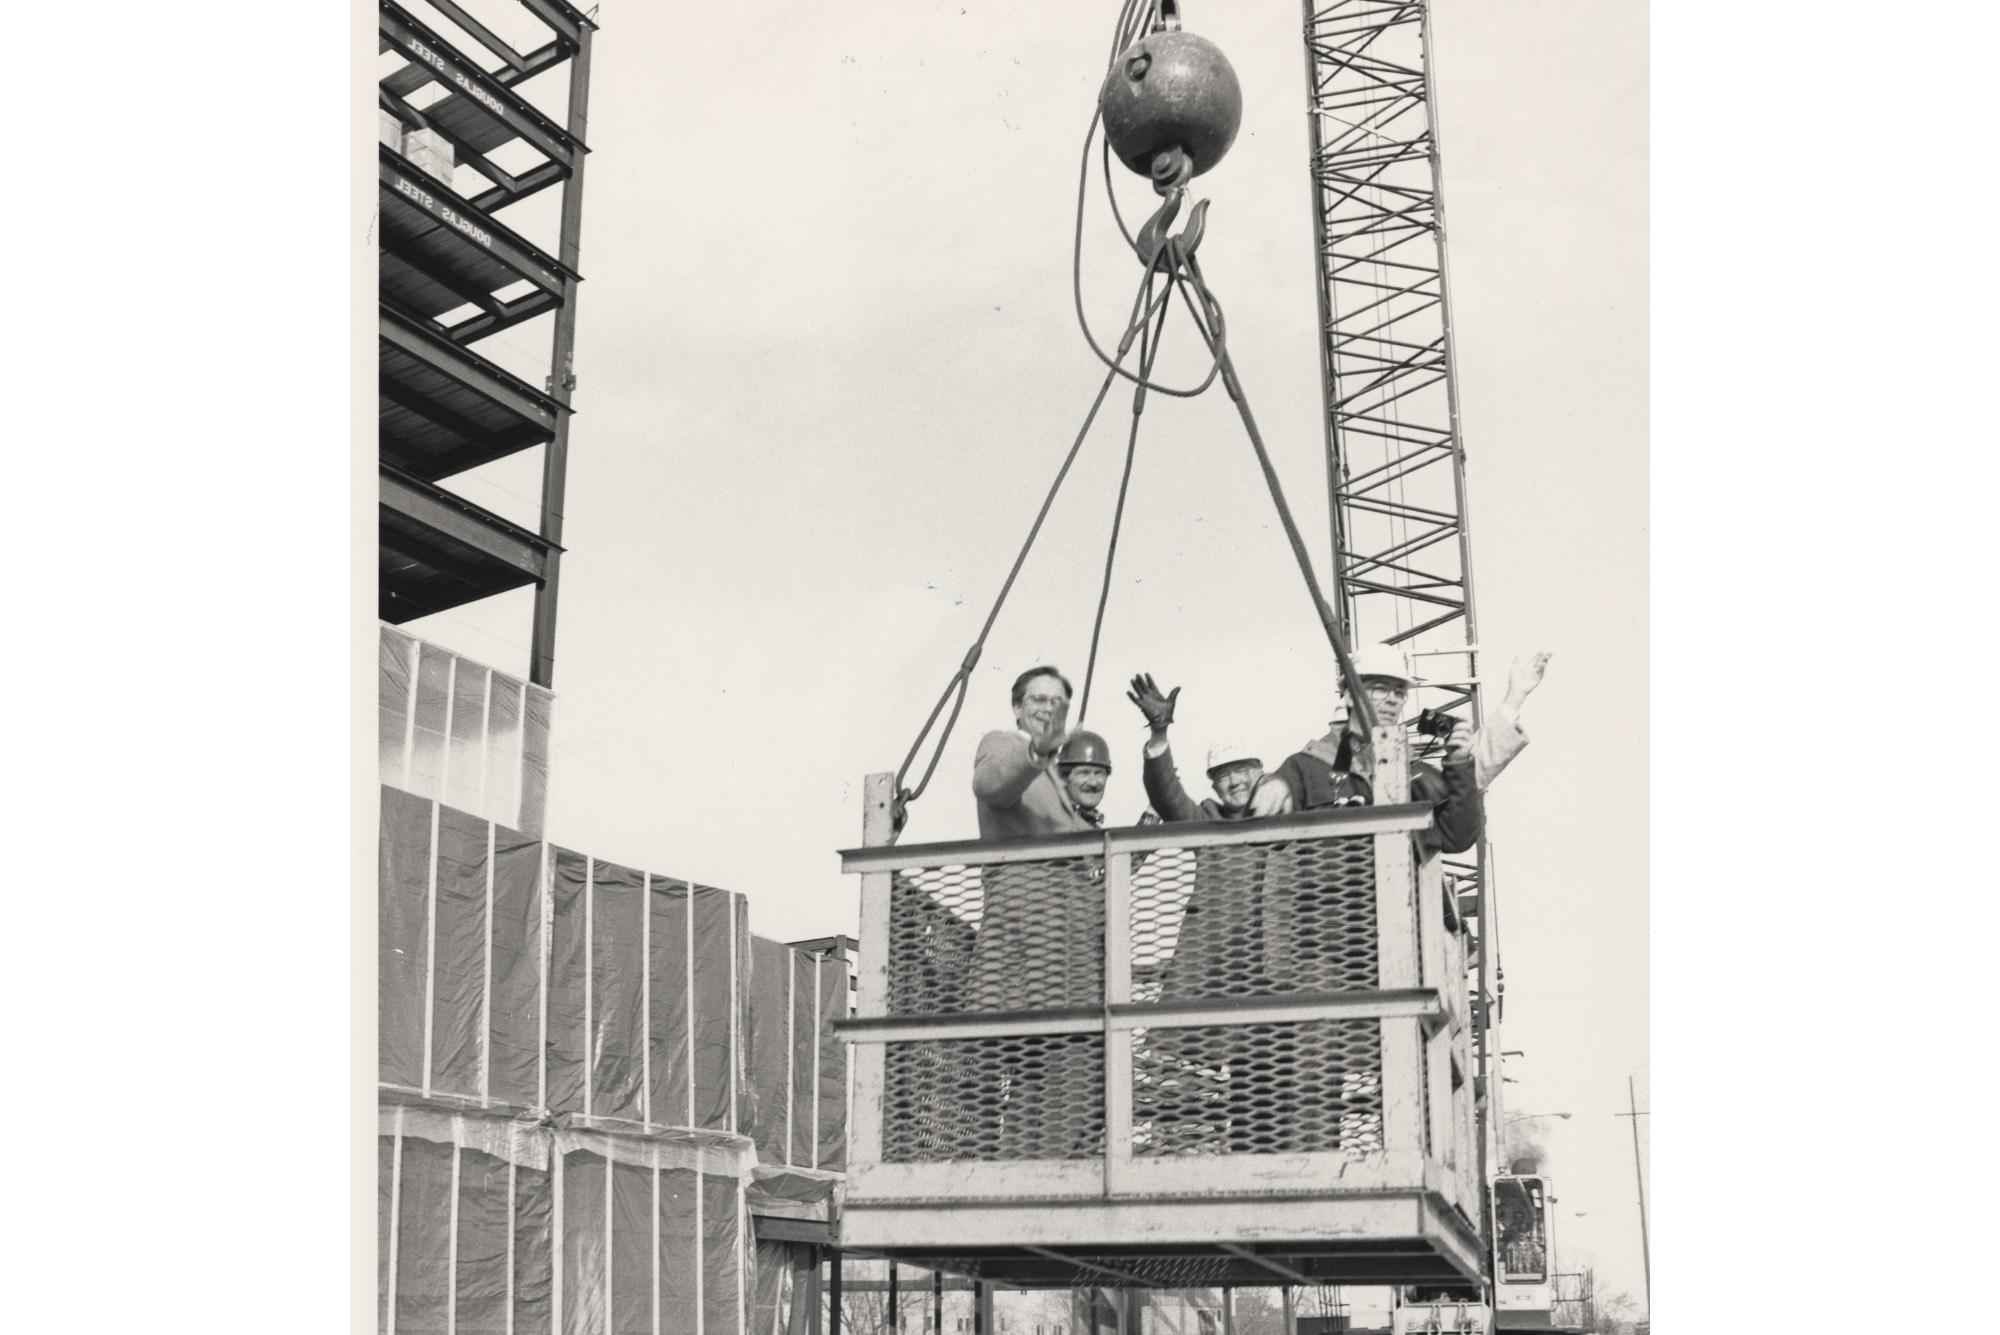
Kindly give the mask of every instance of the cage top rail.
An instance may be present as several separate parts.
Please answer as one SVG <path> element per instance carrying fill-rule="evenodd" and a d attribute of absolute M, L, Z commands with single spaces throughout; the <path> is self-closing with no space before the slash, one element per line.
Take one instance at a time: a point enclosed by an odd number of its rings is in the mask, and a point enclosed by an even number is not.
<path fill-rule="evenodd" d="M 840 850 L 843 873 L 872 873 L 950 865 L 985 865 L 1115 853 L 1224 846 L 1423 830 L 1431 821 L 1434 809 L 1424 802 L 1392 805 L 1319 810 L 1255 820 L 1190 822 L 1130 826 L 1021 839 L 952 841 L 923 844 L 880 845 Z"/>

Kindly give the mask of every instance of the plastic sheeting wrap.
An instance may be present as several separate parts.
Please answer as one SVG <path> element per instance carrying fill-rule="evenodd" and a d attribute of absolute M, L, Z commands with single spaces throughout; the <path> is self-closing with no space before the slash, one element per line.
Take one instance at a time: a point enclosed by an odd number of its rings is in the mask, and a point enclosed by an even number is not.
<path fill-rule="evenodd" d="M 538 834 L 543 828 L 548 778 L 549 732 L 553 696 L 547 691 L 384 625 L 380 632 L 378 732 L 380 774 L 410 793 L 441 799 L 452 807 Z"/>
<path fill-rule="evenodd" d="M 787 945 L 755 936 L 751 942 L 749 1060 L 749 1078 L 754 1101 L 751 1125 L 761 1162 L 789 1163 L 789 1130 L 793 1096 L 790 991 L 793 952 Z"/>
<path fill-rule="evenodd" d="M 436 825 L 435 891 L 431 916 L 434 924 L 430 1081 L 431 1089 L 475 1098 L 482 1094 L 485 1040 L 486 916 L 488 845 L 493 829 L 486 821 L 440 805 Z"/>
<path fill-rule="evenodd" d="M 646 873 L 544 843 L 433 801 L 384 786 L 381 806 L 380 917 L 381 1080 L 390 1088 L 505 1110 L 540 1110 L 599 1127 L 690 1128 L 757 1139 L 767 1161 L 835 1167 L 844 1151 L 846 1053 L 829 1025 L 846 1011 L 846 965 L 752 939 L 742 895 Z"/>
<path fill-rule="evenodd" d="M 386 787 L 381 795 L 378 876 L 378 930 L 379 986 L 378 1059 L 382 1082 L 415 1087 L 424 1079 L 424 1012 L 428 990 L 428 898 L 433 855 L 431 830 L 436 804 Z"/>
<path fill-rule="evenodd" d="M 381 1109 L 378 1197 L 383 1226 L 380 1328 L 402 1335 L 503 1335 L 506 1331 L 580 1335 L 746 1335 L 750 1325 L 751 1242 L 745 1210 L 749 1147 L 698 1146 L 688 1141 L 567 1131 L 511 1120 L 392 1104 Z"/>
<path fill-rule="evenodd" d="M 847 1013 L 848 963 L 752 937 L 743 896 L 594 859 L 393 786 L 382 789 L 380 868 L 381 1078 L 384 1092 L 379 1187 L 381 1329 L 400 1332 L 549 1332 L 564 1335 L 745 1335 L 753 1327 L 765 1331 L 802 1254 L 757 1245 L 751 1215 L 831 1224 L 845 1143 L 847 1064 L 830 1022 Z M 411 653 L 412 677 L 423 675 L 421 651 Z M 447 655 L 432 676 L 457 671 Z"/>
<path fill-rule="evenodd" d="M 493 848 L 491 999 L 488 1095 L 503 1104 L 527 1107 L 546 1103 L 541 1087 L 541 1022 L 542 898 L 544 845 L 514 831 L 496 827 Z"/>
<path fill-rule="evenodd" d="M 782 1335 L 786 1328 L 789 1305 L 792 1297 L 792 1274 L 797 1264 L 795 1257 L 800 1245 L 759 1238 L 755 1246 L 753 1289 L 749 1322 L 749 1335 Z"/>
<path fill-rule="evenodd" d="M 819 1077 L 818 1064 L 819 992 L 817 986 L 817 963 L 811 956 L 794 953 L 790 984 L 792 1100 L 789 1112 L 789 1134 L 785 1162 L 813 1166 L 816 1160 Z"/>
<path fill-rule="evenodd" d="M 647 917 L 645 874 L 606 862 L 592 860 L 588 912 L 590 993 L 588 1001 L 589 1069 L 583 1109 L 589 1116 L 646 1123 L 644 1082 L 647 967 L 645 956 Z"/>
<path fill-rule="evenodd" d="M 774 1165 L 759 1164 L 755 1167 L 747 1195 L 749 1209 L 754 1215 L 814 1222 L 830 1222 L 833 1217 L 833 1204 L 839 1175 L 834 1173 Z"/>
<path fill-rule="evenodd" d="M 818 1003 L 816 1021 L 818 1088 L 814 1168 L 840 1170 L 845 1168 L 848 1079 L 846 1046 L 831 1027 L 833 1021 L 849 1015 L 849 979 L 845 961 L 823 958 L 816 960 Z"/>

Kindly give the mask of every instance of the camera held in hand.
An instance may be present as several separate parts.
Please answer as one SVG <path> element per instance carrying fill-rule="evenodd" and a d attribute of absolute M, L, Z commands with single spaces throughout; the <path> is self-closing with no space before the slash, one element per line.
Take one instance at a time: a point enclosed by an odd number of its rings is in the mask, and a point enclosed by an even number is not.
<path fill-rule="evenodd" d="M 1425 708 L 1419 714 L 1415 723 L 1415 729 L 1421 735 L 1446 742 L 1462 721 L 1456 716 L 1440 710 Z"/>

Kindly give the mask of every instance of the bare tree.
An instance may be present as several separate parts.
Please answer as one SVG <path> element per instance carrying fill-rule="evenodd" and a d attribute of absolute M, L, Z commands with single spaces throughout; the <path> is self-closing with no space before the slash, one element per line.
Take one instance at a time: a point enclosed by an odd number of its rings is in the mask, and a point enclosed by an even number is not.
<path fill-rule="evenodd" d="M 1599 1335 L 1615 1335 L 1620 1327 L 1630 1322 L 1637 1308 L 1635 1300 L 1628 1294 L 1621 1291 L 1600 1293 L 1596 1300 L 1595 1322 L 1593 1328 Z"/>

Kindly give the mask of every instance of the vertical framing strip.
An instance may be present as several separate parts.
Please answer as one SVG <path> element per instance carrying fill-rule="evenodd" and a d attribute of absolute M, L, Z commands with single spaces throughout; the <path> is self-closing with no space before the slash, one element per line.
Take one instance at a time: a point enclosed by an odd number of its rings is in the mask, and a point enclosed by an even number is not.
<path fill-rule="evenodd" d="M 651 1208 L 650 1212 L 651 1230 L 651 1335 L 662 1335 L 660 1301 L 661 1286 L 659 1216 L 660 1180 L 659 1143 L 655 1141 L 649 1146 L 651 1161 Z"/>
<path fill-rule="evenodd" d="M 821 1115 L 821 1045 L 826 1026 L 822 1011 L 823 975 L 827 960 L 823 954 L 816 952 L 813 956 L 813 1019 L 812 1070 L 811 1165 L 816 1170 L 819 1166 L 819 1158 Z"/>
<path fill-rule="evenodd" d="M 550 846 L 545 840 L 538 843 L 539 863 L 538 886 L 538 917 L 540 925 L 538 952 L 538 1032 L 537 1055 L 537 1107 L 543 1109 L 548 1107 L 547 1070 L 548 1020 L 550 982 L 552 963 L 553 911 Z"/>
<path fill-rule="evenodd" d="M 399 786 L 405 791 L 410 791 L 415 744 L 416 722 L 422 642 L 413 636 L 410 639 L 410 659 L 403 763 Z"/>
<path fill-rule="evenodd" d="M 447 654 L 447 685 L 442 738 L 440 771 L 436 796 L 441 802 L 450 798 L 451 760 L 453 745 L 453 717 L 455 706 L 455 690 L 456 672 L 460 660 L 456 654 Z"/>
<path fill-rule="evenodd" d="M 517 1170 L 514 1155 L 510 1153 L 507 1169 L 507 1222 L 504 1335 L 514 1335 L 515 1319 L 515 1276 L 517 1260 L 516 1252 Z"/>
<path fill-rule="evenodd" d="M 740 1015 L 737 943 L 737 897 L 732 893 L 724 899 L 728 917 L 729 969 L 729 1047 L 727 1128 L 733 1133 L 739 1131 L 738 1106 L 739 1019 Z"/>
<path fill-rule="evenodd" d="M 1105 1010 L 1103 1115 L 1104 1133 L 1104 1193 L 1108 1198 L 1123 1189 L 1131 1160 L 1134 1031 L 1111 1029 Z M 1104 1003 L 1106 1007 L 1131 1001 L 1130 905 L 1132 864 L 1130 852 L 1112 852 L 1109 831 L 1104 835 L 1105 891 L 1105 918 Z"/>
<path fill-rule="evenodd" d="M 478 810 L 481 815 L 491 815 L 488 804 L 489 778 L 491 767 L 491 724 L 492 700 L 495 673 L 487 666 L 485 683 L 482 698 L 482 712 L 480 726 L 480 773 L 478 793 Z"/>
<path fill-rule="evenodd" d="M 495 861 L 497 853 L 497 825 L 489 819 L 487 826 L 484 921 L 484 949 L 482 1023 L 480 1039 L 481 1065 L 480 1093 L 483 1104 L 491 1102 L 491 1080 L 493 1019 L 494 925 Z"/>
<path fill-rule="evenodd" d="M 399 1244 L 400 1238 L 400 1214 L 404 1124 L 405 1116 L 403 1107 L 399 1104 L 395 1109 L 393 1119 L 391 1178 L 391 1200 L 387 1242 L 388 1250 L 385 1335 L 395 1335 L 397 1318 Z"/>
<path fill-rule="evenodd" d="M 531 688 L 527 682 L 516 682 L 519 691 L 517 741 L 514 769 L 516 784 L 515 810 L 513 824 L 517 828 L 527 830 L 527 809 L 526 758 L 525 754 L 528 725 L 529 695 Z M 543 830 L 545 822 L 538 817 L 532 832 L 539 835 Z M 546 768 L 547 760 L 546 755 L 543 759 Z"/>
<path fill-rule="evenodd" d="M 462 1148 L 457 1144 L 457 1128 L 454 1124 L 454 1133 L 448 1209 L 446 1316 L 446 1335 L 455 1335 L 456 1329 L 457 1263 L 459 1226 Z"/>
<path fill-rule="evenodd" d="M 552 1138 L 551 1151 L 552 1198 L 551 1212 L 552 1216 L 551 1243 L 552 1276 L 550 1322 L 550 1335 L 557 1335 L 563 1328 L 565 1237 L 564 1223 L 565 1201 L 564 1182 L 565 1156 L 560 1142 Z"/>
<path fill-rule="evenodd" d="M 610 1147 L 604 1146 L 604 1193 L 602 1285 L 605 1335 L 611 1335 L 615 1328 L 615 1297 L 613 1283 L 614 1231 L 615 1166 Z"/>
<path fill-rule="evenodd" d="M 794 1131 L 796 1099 L 795 1060 L 795 986 L 796 980 L 795 953 L 788 949 L 786 957 L 786 1070 L 785 1163 L 790 1164 L 796 1163 L 794 1144 Z"/>
<path fill-rule="evenodd" d="M 695 1092 L 697 1064 L 694 1059 L 695 1047 L 695 999 L 693 962 L 695 951 L 694 896 L 695 890 L 692 882 L 683 880 L 686 893 L 686 948 L 684 952 L 687 1030 L 686 1043 L 688 1073 L 687 1082 L 687 1115 L 685 1125 L 691 1128 L 697 1125 L 695 1110 Z"/>
<path fill-rule="evenodd" d="M 750 1270 L 746 1262 L 746 1235 L 749 1223 L 744 1181 L 740 1178 L 735 1179 L 736 1217 L 736 1247 L 737 1281 L 736 1287 L 737 1335 L 748 1335 L 747 1326 L 749 1299 L 752 1287 Z"/>
<path fill-rule="evenodd" d="M 597 1047 L 593 1011 L 594 977 L 594 857 L 586 856 L 586 878 L 584 908 L 584 1007 L 585 1049 L 583 1060 L 583 1114 L 586 1119 L 592 1116 L 594 1071 Z"/>
<path fill-rule="evenodd" d="M 434 798 L 430 802 L 430 822 L 427 876 L 427 928 L 423 1034 L 422 1094 L 427 1098 L 432 1092 L 433 1064 L 437 910 L 440 818 L 440 802 Z"/>
<path fill-rule="evenodd" d="M 640 1094 L 641 1120 L 650 1128 L 653 1124 L 651 1067 L 651 997 L 652 985 L 650 967 L 651 873 L 642 872 L 641 917 L 641 971 L 642 1081 Z M 655 1175 L 657 1179 L 657 1155 L 655 1155 Z"/>
<path fill-rule="evenodd" d="M 705 1286 L 706 1246 L 704 1212 L 705 1192 L 704 1157 L 697 1152 L 695 1159 L 694 1186 L 693 1194 L 695 1218 L 695 1266 L 694 1335 L 705 1335 Z"/>

